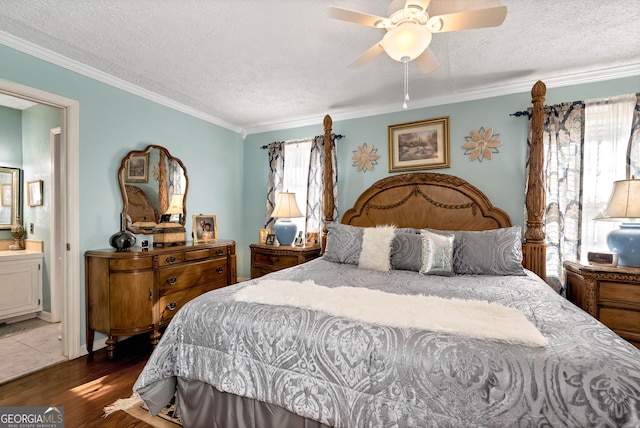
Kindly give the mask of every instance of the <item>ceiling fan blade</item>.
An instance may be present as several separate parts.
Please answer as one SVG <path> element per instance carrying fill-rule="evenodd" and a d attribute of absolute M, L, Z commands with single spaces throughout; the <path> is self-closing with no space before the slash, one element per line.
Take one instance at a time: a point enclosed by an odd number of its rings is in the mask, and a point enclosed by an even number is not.
<path fill-rule="evenodd" d="M 388 20 L 386 18 L 346 9 L 332 6 L 328 6 L 328 15 L 333 18 L 366 26 L 375 27 L 377 22 Z"/>
<path fill-rule="evenodd" d="M 503 23 L 507 13 L 506 6 L 497 7 L 477 10 L 434 16 L 429 19 L 426 26 L 432 33 L 446 32 L 478 28 L 493 27 L 498 26 Z"/>
<path fill-rule="evenodd" d="M 439 67 L 439 63 L 436 58 L 431 49 L 432 48 L 427 48 L 419 57 L 414 60 L 421 72 L 425 74 L 429 73 L 433 71 Z"/>
<path fill-rule="evenodd" d="M 379 55 L 384 52 L 384 50 L 380 43 L 377 43 L 367 50 L 348 65 L 349 68 L 358 68 L 364 65 L 372 60 Z"/>

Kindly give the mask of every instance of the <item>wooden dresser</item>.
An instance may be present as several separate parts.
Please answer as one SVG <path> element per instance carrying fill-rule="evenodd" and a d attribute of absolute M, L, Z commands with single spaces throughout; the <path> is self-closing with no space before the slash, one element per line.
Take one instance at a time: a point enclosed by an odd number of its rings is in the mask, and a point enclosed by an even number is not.
<path fill-rule="evenodd" d="M 275 271 L 290 267 L 312 260 L 320 256 L 321 249 L 320 246 L 299 247 L 283 246 L 278 246 L 262 244 L 250 244 L 251 256 L 251 278 L 256 278 Z"/>
<path fill-rule="evenodd" d="M 85 253 L 87 336 L 87 350 L 91 354 L 93 350 L 94 332 L 98 331 L 107 334 L 106 344 L 109 358 L 113 358 L 118 336 L 129 336 L 150 332 L 151 343 L 156 346 L 160 337 L 159 329 L 166 326 L 176 312 L 190 300 L 208 291 L 229 285 L 237 282 L 235 241 L 221 240 L 215 243 L 191 244 L 145 250 L 134 248 L 128 251 L 120 252 L 110 249 L 89 251 Z"/>
<path fill-rule="evenodd" d="M 616 332 L 616 333 L 640 349 L 640 268 L 585 265 L 575 262 L 568 262 L 563 263 L 566 271 L 567 295 L 568 299 Z"/>

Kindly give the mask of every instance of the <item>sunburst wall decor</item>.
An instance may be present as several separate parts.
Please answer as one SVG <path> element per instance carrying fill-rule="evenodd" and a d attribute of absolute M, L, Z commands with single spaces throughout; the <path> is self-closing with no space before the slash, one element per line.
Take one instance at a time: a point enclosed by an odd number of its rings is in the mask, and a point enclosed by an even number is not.
<path fill-rule="evenodd" d="M 503 143 L 498 140 L 499 134 L 493 134 L 493 128 L 489 128 L 485 131 L 483 126 L 478 131 L 472 130 L 470 136 L 465 137 L 466 142 L 462 146 L 465 150 L 464 155 L 470 155 L 469 159 L 472 161 L 476 159 L 481 162 L 485 158 L 491 160 L 494 154 L 499 152 L 497 148 Z"/>
<path fill-rule="evenodd" d="M 368 146 L 365 142 L 362 146 L 358 146 L 357 150 L 353 151 L 354 156 L 352 156 L 353 166 L 357 166 L 357 171 L 361 171 L 365 172 L 373 169 L 373 165 L 377 165 L 377 160 L 380 156 L 376 154 L 377 150 L 372 146 L 374 145 Z"/>

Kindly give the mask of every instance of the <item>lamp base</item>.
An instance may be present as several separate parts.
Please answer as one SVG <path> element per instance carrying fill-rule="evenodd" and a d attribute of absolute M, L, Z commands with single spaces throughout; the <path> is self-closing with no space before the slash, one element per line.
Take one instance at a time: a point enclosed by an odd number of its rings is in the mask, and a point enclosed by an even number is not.
<path fill-rule="evenodd" d="M 281 219 L 276 222 L 274 227 L 276 238 L 281 246 L 290 246 L 294 240 L 297 232 L 297 227 L 291 220 L 285 219 Z"/>
<path fill-rule="evenodd" d="M 640 267 L 640 223 L 622 223 L 619 229 L 613 231 L 608 235 L 607 242 L 611 251 L 618 255 L 618 266 L 636 267 Z"/>

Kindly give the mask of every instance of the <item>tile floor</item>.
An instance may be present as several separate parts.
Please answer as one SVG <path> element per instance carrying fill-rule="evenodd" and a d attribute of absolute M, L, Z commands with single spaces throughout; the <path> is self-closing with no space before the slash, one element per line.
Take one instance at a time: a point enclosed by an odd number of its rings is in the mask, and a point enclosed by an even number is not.
<path fill-rule="evenodd" d="M 28 331 L 10 335 L 0 338 L 0 385 L 16 378 L 67 360 L 62 354 L 62 344 L 59 338 L 60 330 L 60 323 L 43 323 L 43 325 L 28 330 Z"/>

